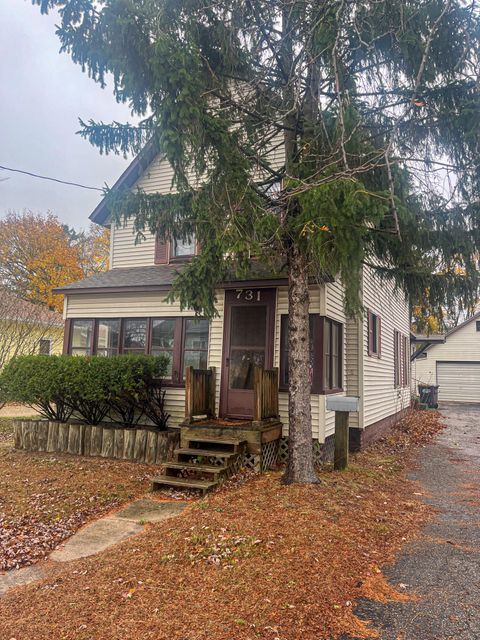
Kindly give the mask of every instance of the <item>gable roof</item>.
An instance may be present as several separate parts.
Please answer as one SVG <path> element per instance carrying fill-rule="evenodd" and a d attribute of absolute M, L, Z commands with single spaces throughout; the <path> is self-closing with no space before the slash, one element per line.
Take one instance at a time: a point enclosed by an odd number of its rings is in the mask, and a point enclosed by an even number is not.
<path fill-rule="evenodd" d="M 3 288 L 0 288 L 0 321 L 21 322 L 56 327 L 63 327 L 64 323 L 63 317 L 60 313 L 53 311 L 44 306 L 35 304 L 29 301 L 22 299 Z"/>
<path fill-rule="evenodd" d="M 157 146 L 153 140 L 150 140 L 142 150 L 130 164 L 113 186 L 112 191 L 131 188 L 133 186 L 155 158 L 158 152 Z M 103 197 L 100 202 L 89 217 L 92 222 L 102 225 L 106 225 L 110 212 Z"/>
<path fill-rule="evenodd" d="M 450 330 L 444 335 L 444 339 L 439 343 L 444 344 L 449 337 L 454 334 L 460 331 L 471 323 L 475 321 L 480 319 L 480 311 L 469 318 L 460 324 Z M 438 342 L 434 343 L 426 344 L 425 348 L 421 348 L 414 356 L 418 355 L 419 352 L 423 352 L 429 350 L 434 347 L 437 346 Z"/>

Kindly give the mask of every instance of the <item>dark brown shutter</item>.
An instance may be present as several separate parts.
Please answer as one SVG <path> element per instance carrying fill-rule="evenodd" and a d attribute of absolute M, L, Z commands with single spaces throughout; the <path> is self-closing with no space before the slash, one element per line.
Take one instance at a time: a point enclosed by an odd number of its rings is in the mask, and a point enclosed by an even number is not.
<path fill-rule="evenodd" d="M 63 354 L 69 354 L 70 352 L 70 343 L 71 323 L 71 319 L 67 319 L 65 322 L 64 329 L 63 351 Z"/>
<path fill-rule="evenodd" d="M 310 329 L 313 335 L 313 365 L 312 378 L 311 393 L 316 394 L 322 393 L 323 361 L 324 354 L 323 343 L 323 328 L 324 318 L 316 314 L 310 316 Z"/>
<path fill-rule="evenodd" d="M 155 264 L 168 264 L 169 260 L 169 242 L 162 238 L 157 235 L 155 246 L 155 255 L 154 260 Z"/>
<path fill-rule="evenodd" d="M 288 315 L 281 315 L 280 345 L 280 380 L 279 387 L 285 389 L 289 388 L 286 382 L 286 374 L 288 363 Z"/>
<path fill-rule="evenodd" d="M 381 356 L 382 344 L 382 327 L 381 318 L 378 314 L 377 317 L 377 355 L 380 359 Z"/>

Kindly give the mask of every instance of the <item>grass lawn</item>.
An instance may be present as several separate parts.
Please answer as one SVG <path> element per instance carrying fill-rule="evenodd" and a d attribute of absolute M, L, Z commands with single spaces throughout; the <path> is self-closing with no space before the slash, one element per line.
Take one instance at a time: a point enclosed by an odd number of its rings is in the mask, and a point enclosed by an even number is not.
<path fill-rule="evenodd" d="M 354 600 L 365 595 L 378 599 L 406 598 L 387 586 L 379 567 L 390 560 L 405 542 L 413 538 L 429 516 L 429 509 L 415 497 L 416 485 L 406 478 L 406 467 L 417 444 L 424 444 L 440 427 L 438 413 L 413 412 L 389 442 L 355 457 L 346 473 L 337 473 L 327 469 L 320 473 L 320 486 L 283 486 L 280 472 L 271 472 L 198 500 L 175 519 L 149 526 L 142 534 L 99 555 L 70 563 L 45 581 L 15 590 L 0 600 L 0 637 L 21 640 L 56 638 L 64 640 L 267 640 L 330 640 L 348 632 L 357 637 L 375 637 L 353 613 Z M 40 457 L 29 467 L 38 475 L 40 466 L 55 485 L 59 498 L 72 490 L 81 502 L 89 490 L 76 492 L 75 485 L 94 472 L 94 482 L 102 482 L 103 471 L 109 476 L 108 491 L 113 490 L 115 472 L 102 460 L 97 468 L 82 460 L 48 463 Z M 127 484 L 128 471 L 121 478 L 125 491 L 136 489 L 135 480 Z M 23 457 L 9 453 L 9 465 Z M 25 483 L 16 479 L 19 494 L 25 489 Z M 62 475 L 62 482 L 56 483 L 57 473 Z"/>
<path fill-rule="evenodd" d="M 132 498 L 143 494 L 149 488 L 148 477 L 152 471 L 150 466 L 96 458 L 85 458 L 56 454 L 22 452 L 13 450 L 13 437 L 12 420 L 0 417 L 0 571 L 29 564 L 45 556 L 56 546 L 92 517 L 105 512 Z"/>

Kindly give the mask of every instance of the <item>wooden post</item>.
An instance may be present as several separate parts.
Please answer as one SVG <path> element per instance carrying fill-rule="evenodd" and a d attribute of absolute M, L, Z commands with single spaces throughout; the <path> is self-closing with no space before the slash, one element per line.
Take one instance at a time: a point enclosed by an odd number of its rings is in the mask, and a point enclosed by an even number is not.
<path fill-rule="evenodd" d="M 216 370 L 215 366 L 210 368 L 209 385 L 209 397 L 208 401 L 210 417 L 214 418 L 216 414 Z"/>
<path fill-rule="evenodd" d="M 349 438 L 349 413 L 346 411 L 335 411 L 335 425 L 334 448 L 334 470 L 345 470 L 348 464 Z"/>
<path fill-rule="evenodd" d="M 193 376 L 193 366 L 188 366 L 185 370 L 185 417 L 191 419 L 193 414 L 192 394 L 193 392 L 192 388 Z"/>
<path fill-rule="evenodd" d="M 261 421 L 263 416 L 262 417 L 263 395 L 263 369 L 260 367 L 255 367 L 254 370 L 254 421 Z"/>

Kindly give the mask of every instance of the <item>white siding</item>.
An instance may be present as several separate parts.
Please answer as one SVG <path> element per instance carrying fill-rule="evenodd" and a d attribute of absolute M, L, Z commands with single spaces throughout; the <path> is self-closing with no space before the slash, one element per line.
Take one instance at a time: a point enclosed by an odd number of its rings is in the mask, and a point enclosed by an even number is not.
<path fill-rule="evenodd" d="M 364 269 L 363 299 L 365 308 L 370 310 L 381 317 L 381 357 L 368 356 L 368 325 L 367 316 L 363 320 L 363 343 L 362 348 L 364 365 L 363 370 L 363 426 L 368 426 L 398 412 L 410 404 L 410 387 L 394 388 L 394 330 L 396 329 L 408 337 L 410 333 L 409 312 L 408 304 L 403 293 L 399 291 L 395 292 L 393 283 L 380 280 L 378 275 L 369 268 Z"/>
<path fill-rule="evenodd" d="M 150 266 L 154 264 L 155 244 L 155 237 L 147 231 L 145 240 L 140 240 L 136 244 L 136 234 L 133 228 L 133 221 L 129 220 L 127 223 L 117 226 L 113 222 L 111 226 L 112 239 L 110 260 L 111 268 Z"/>

